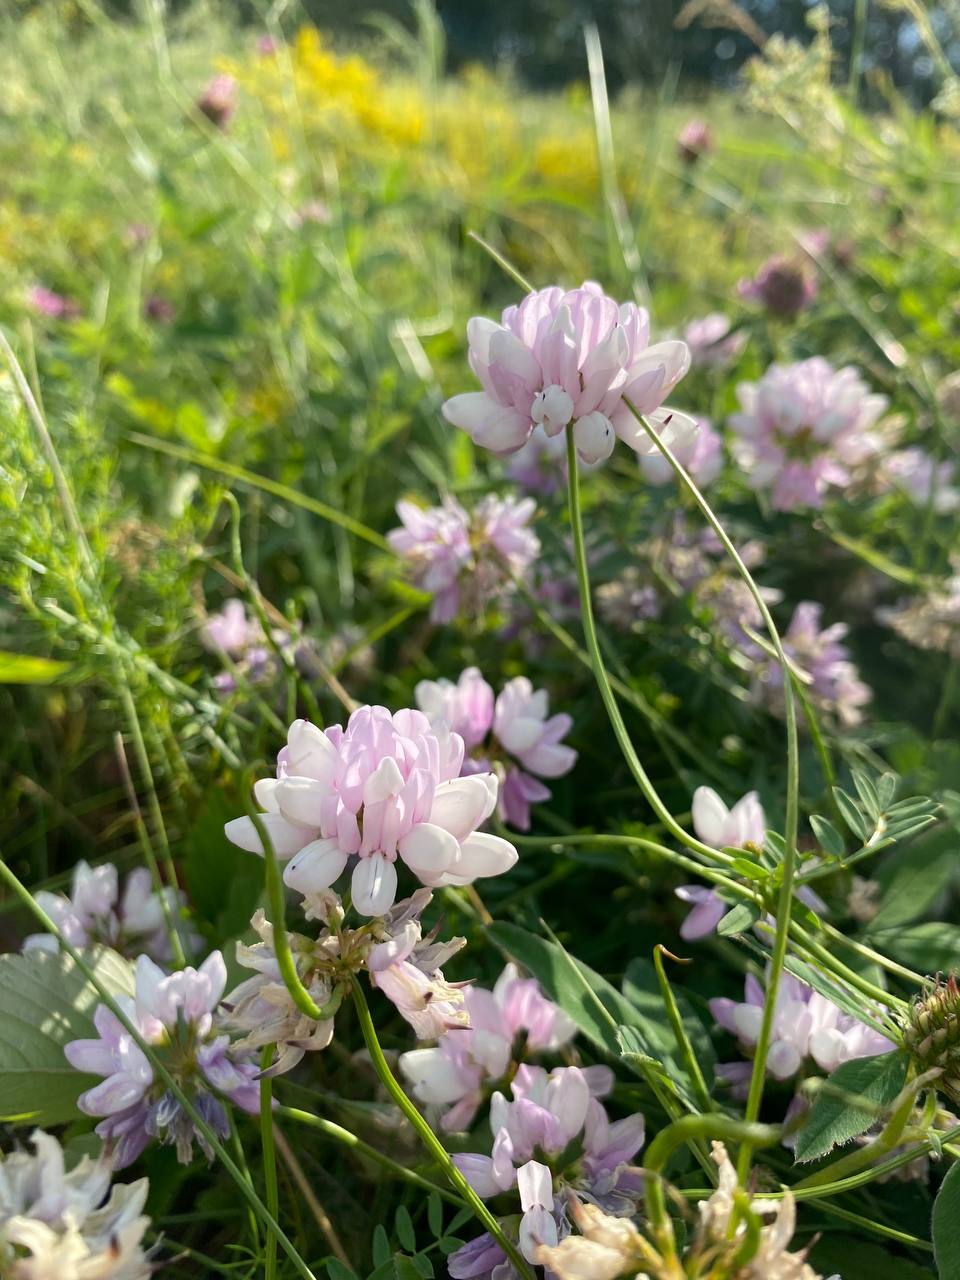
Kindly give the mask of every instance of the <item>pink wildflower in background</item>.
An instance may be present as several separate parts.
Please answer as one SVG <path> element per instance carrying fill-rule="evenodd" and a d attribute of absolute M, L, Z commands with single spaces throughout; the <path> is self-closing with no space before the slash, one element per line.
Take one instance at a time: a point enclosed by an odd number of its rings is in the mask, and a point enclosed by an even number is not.
<path fill-rule="evenodd" d="M 790 366 L 772 365 L 758 383 L 741 383 L 737 389 L 741 410 L 731 416 L 730 424 L 738 438 L 734 452 L 753 490 L 770 491 L 773 508 L 784 511 L 823 506 L 824 495 L 831 486 L 845 486 L 851 482 L 851 469 L 873 457 L 879 445 L 871 430 L 887 406 L 887 398 L 870 392 L 857 371 L 849 366 L 836 371 L 823 357 L 815 357 Z"/>
<path fill-rule="evenodd" d="M 863 720 L 862 708 L 872 699 L 871 690 L 860 678 L 849 649 L 843 641 L 849 629 L 846 623 L 839 622 L 821 629 L 822 605 L 806 600 L 797 605 L 788 629 L 782 638 L 786 655 L 808 678 L 807 690 L 817 706 L 833 716 L 845 727 L 855 726 Z M 769 658 L 756 669 L 758 686 L 766 702 L 778 713 L 782 712 L 783 673 L 778 661 Z"/>
<path fill-rule="evenodd" d="M 669 423 L 663 426 L 657 433 L 699 487 L 708 486 L 723 470 L 722 438 L 706 417 L 695 421 L 687 416 L 674 413 Z M 645 452 L 638 451 L 639 466 L 646 480 L 655 485 L 664 485 L 676 480 L 674 469 L 654 444 Z M 651 415 L 651 421 L 656 421 L 655 415 Z"/>
<path fill-rule="evenodd" d="M 149 871 L 145 868 L 135 868 L 127 877 L 121 895 L 117 867 L 108 863 L 92 868 L 82 859 L 74 868 L 70 895 L 39 890 L 35 895 L 36 902 L 52 919 L 68 942 L 78 949 L 104 944 L 129 957 L 144 952 L 156 961 L 169 962 L 171 954 L 163 906 L 164 898 L 175 923 L 186 901 L 181 892 L 168 886 L 155 893 Z M 49 933 L 28 935 L 23 944 L 23 951 L 39 949 L 57 952 L 59 944 L 55 936 Z M 185 924 L 180 931 L 189 949 L 199 940 Z"/>
<path fill-rule="evenodd" d="M 535 979 L 521 978 L 515 965 L 508 963 L 491 992 L 473 984 L 463 993 L 470 1026 L 448 1030 L 436 1047 L 410 1051 L 400 1055 L 399 1066 L 417 1098 L 425 1104 L 448 1107 L 441 1119 L 442 1128 L 452 1131 L 469 1128 L 483 1099 L 483 1083 L 502 1080 L 509 1072 L 518 1045 L 525 1056 L 558 1051 L 575 1036 L 575 1023 L 555 1004 L 545 997 Z"/>
<path fill-rule="evenodd" d="M 161 324 L 171 324 L 176 315 L 176 309 L 170 300 L 160 295 L 152 294 L 144 301 L 144 316 Z"/>
<path fill-rule="evenodd" d="M 705 155 L 714 150 L 715 144 L 712 132 L 709 125 L 705 120 L 698 118 L 692 118 L 682 127 L 677 136 L 677 152 L 680 159 L 689 164 L 695 163 Z"/>
<path fill-rule="evenodd" d="M 531 435 L 523 446 L 511 456 L 505 469 L 507 477 L 516 484 L 532 493 L 549 496 L 566 485 L 567 476 L 565 442 L 562 434 L 551 436 L 539 433 Z"/>
<path fill-rule="evenodd" d="M 515 591 L 515 579 L 523 579 L 540 552 L 540 541 L 529 525 L 537 507 L 534 500 L 487 494 L 469 515 L 457 501 L 449 496 L 440 507 L 425 509 L 403 500 L 396 507 L 403 526 L 388 533 L 387 538 L 393 550 L 408 562 L 415 584 L 434 597 L 430 618 L 437 623 L 451 622 L 462 607 L 474 615 L 501 596 Z"/>
<path fill-rule="evenodd" d="M 902 492 L 918 507 L 926 507 L 929 503 L 939 515 L 955 512 L 960 505 L 960 490 L 955 486 L 956 470 L 954 464 L 948 461 L 938 463 L 919 447 L 911 447 L 885 455 L 878 469 L 878 479 L 883 487 L 896 489 Z"/>
<path fill-rule="evenodd" d="M 234 116 L 237 105 L 237 82 L 232 76 L 225 74 L 218 74 L 211 79 L 196 102 L 197 110 L 219 129 L 225 130 Z"/>
<path fill-rule="evenodd" d="M 766 819 L 756 791 L 749 792 L 729 809 L 713 788 L 701 786 L 693 793 L 692 820 L 695 833 L 701 840 L 715 848 L 743 847 L 749 844 L 762 848 L 765 835 Z M 684 885 L 675 890 L 676 896 L 693 907 L 681 925 L 680 936 L 686 941 L 694 941 L 713 933 L 722 917 L 730 910 L 730 904 L 724 901 L 715 890 L 698 885 Z"/>
<path fill-rule="evenodd" d="M 649 323 L 646 311 L 632 303 L 619 305 L 592 282 L 567 292 L 556 286 L 530 293 L 520 304 L 504 310 L 501 324 L 477 316 L 468 323 L 469 361 L 484 390 L 453 396 L 442 408 L 447 421 L 467 432 L 475 442 L 501 455 L 518 451 L 539 425 L 547 436 L 559 435 L 570 423 L 580 458 L 586 462 L 598 462 L 611 454 L 617 435 L 634 449 L 643 429 L 624 402 L 627 397 L 641 414 L 652 414 L 687 371 L 690 357 L 683 342 L 669 341 L 649 346 Z"/>
<path fill-rule="evenodd" d="M 783 319 L 791 319 L 810 306 L 817 297 L 818 286 L 816 277 L 805 262 L 782 256 L 770 258 L 752 279 L 741 280 L 738 286 L 738 294 L 743 299 L 761 303 L 772 316 Z"/>
<path fill-rule="evenodd" d="M 351 883 L 353 905 L 361 915 L 380 916 L 394 904 L 398 881 L 396 862 L 398 855 L 423 885 L 467 885 L 478 878 L 502 874 L 516 863 L 517 850 L 505 839 L 477 830 L 496 807 L 499 783 L 491 771 L 460 777 L 464 753 L 463 738 L 444 727 L 434 727 L 420 710 L 403 710 L 392 714 L 385 707 L 365 706 L 353 712 L 345 728 L 336 724 L 321 730 L 306 720 L 296 720 L 290 727 L 287 746 L 278 755 L 277 778 L 258 781 L 254 795 L 264 811 L 261 818 L 278 858 L 288 861 L 283 880 L 303 895 L 321 892 L 336 883 L 352 857 L 356 857 Z M 225 824 L 226 836 L 241 848 L 262 855 L 264 846 L 250 817 L 240 817 Z"/>
<path fill-rule="evenodd" d="M 72 319 L 80 316 L 80 307 L 73 299 L 57 293 L 43 285 L 38 284 L 29 289 L 26 296 L 27 306 L 37 314 L 53 319 Z"/>
<path fill-rule="evenodd" d="M 779 982 L 771 1043 L 766 1068 L 775 1079 L 786 1080 L 796 1075 L 810 1058 L 820 1070 L 829 1073 L 845 1062 L 886 1052 L 896 1047 L 889 1039 L 843 1011 L 829 1000 L 790 974 L 783 973 Z M 709 1002 L 711 1013 L 718 1024 L 736 1037 L 745 1053 L 751 1053 L 758 1040 L 765 1001 L 764 987 L 750 974 L 745 981 L 745 1002 L 739 1003 L 727 998 L 717 998 Z M 739 1086 L 749 1080 L 750 1062 L 718 1065 L 718 1075 Z"/>
<path fill-rule="evenodd" d="M 691 321 L 684 330 L 683 337 L 689 349 L 692 367 L 725 368 L 734 364 L 746 345 L 747 333 L 733 331 L 729 317 L 721 313 L 711 313 L 701 318 Z"/>
<path fill-rule="evenodd" d="M 517 677 L 507 683 L 497 697 L 477 668 L 467 668 L 455 686 L 447 680 L 419 682 L 415 691 L 416 703 L 436 726 L 445 726 L 462 736 L 472 756 L 464 760 L 464 774 L 495 768 L 501 778 L 499 812 L 502 819 L 521 830 L 530 829 L 530 805 L 548 800 L 552 792 L 538 779 L 562 777 L 574 767 L 578 753 L 561 742 L 573 726 L 571 716 L 561 713 L 550 717 L 548 692 L 534 689 L 527 677 Z"/>

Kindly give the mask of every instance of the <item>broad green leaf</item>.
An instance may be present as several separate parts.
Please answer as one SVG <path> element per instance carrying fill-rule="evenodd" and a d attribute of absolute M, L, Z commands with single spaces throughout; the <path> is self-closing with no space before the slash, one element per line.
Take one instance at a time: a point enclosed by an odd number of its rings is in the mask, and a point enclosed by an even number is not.
<path fill-rule="evenodd" d="M 878 820 L 882 811 L 876 786 L 870 778 L 862 770 L 852 769 L 851 776 L 856 790 L 864 807 L 874 820 Z"/>
<path fill-rule="evenodd" d="M 825 1215 L 822 1220 L 824 1225 L 831 1228 L 814 1245 L 810 1260 L 818 1275 L 829 1277 L 839 1275 L 844 1280 L 936 1280 L 931 1264 L 929 1268 L 900 1255 L 892 1255 L 889 1246 L 858 1236 L 840 1233 L 835 1230 L 836 1219 Z"/>
<path fill-rule="evenodd" d="M 939 1280 L 960 1280 L 960 1165 L 954 1164 L 944 1179 L 934 1204 L 932 1218 L 932 1236 L 938 1270 Z"/>
<path fill-rule="evenodd" d="M 396 1236 L 402 1248 L 411 1253 L 416 1252 L 416 1236 L 412 1220 L 408 1210 L 402 1205 L 397 1208 L 395 1219 L 395 1230 Z"/>
<path fill-rule="evenodd" d="M 871 933 L 893 926 L 907 924 L 925 913 L 960 870 L 960 838 L 951 828 L 944 828 L 915 843 L 908 849 L 899 849 L 890 854 L 875 875 L 883 887 L 879 910 L 869 926 Z"/>
<path fill-rule="evenodd" d="M 0 650 L 0 684 L 45 684 L 53 682 L 69 669 L 70 664 L 42 657 L 14 653 Z"/>
<path fill-rule="evenodd" d="M 872 925 L 867 939 L 872 946 L 888 954 L 894 959 L 926 975 L 932 975 L 939 971 L 948 972 L 960 967 L 960 927 L 943 922 L 926 922 L 905 926 L 895 926 L 879 931 Z"/>
<path fill-rule="evenodd" d="M 722 917 L 717 926 L 717 933 L 723 936 L 730 936 L 743 933 L 756 922 L 760 914 L 759 909 L 751 904 L 741 903 L 735 906 Z"/>
<path fill-rule="evenodd" d="M 821 1158 L 835 1148 L 864 1133 L 878 1121 L 878 1111 L 855 1105 L 857 1099 L 864 1099 L 875 1108 L 885 1108 L 893 1102 L 902 1088 L 906 1077 L 907 1059 L 902 1053 L 894 1052 L 846 1062 L 830 1075 L 826 1086 L 817 1096 L 806 1120 L 797 1137 L 795 1156 L 797 1162 L 808 1162 Z"/>
<path fill-rule="evenodd" d="M 815 814 L 810 816 L 810 825 L 821 847 L 828 853 L 840 858 L 845 850 L 845 843 L 843 837 L 830 822 L 821 816 Z"/>
<path fill-rule="evenodd" d="M 870 831 L 854 799 L 840 787 L 833 787 L 833 793 L 840 811 L 848 827 L 860 840 L 864 841 L 870 836 Z"/>
<path fill-rule="evenodd" d="M 382 1224 L 377 1224 L 374 1229 L 372 1238 L 371 1249 L 373 1261 L 378 1269 L 391 1260 L 391 1252 L 387 1233 Z"/>
<path fill-rule="evenodd" d="M 429 1228 L 436 1239 L 443 1235 L 443 1207 L 441 1198 L 437 1193 L 431 1192 L 427 1200 L 427 1216 Z"/>
<path fill-rule="evenodd" d="M 0 956 L 0 1120 L 44 1127 L 74 1120 L 78 1115 L 76 1104 L 79 1094 L 97 1082 L 97 1078 L 75 1071 L 62 1053 L 64 1044 L 77 1038 L 96 1038 L 92 1017 L 101 996 L 67 955 L 43 951 L 32 951 L 24 955 L 8 954 Z M 90 960 L 99 980 L 112 995 L 133 994 L 133 970 L 126 960 L 106 948 L 90 954 Z"/>

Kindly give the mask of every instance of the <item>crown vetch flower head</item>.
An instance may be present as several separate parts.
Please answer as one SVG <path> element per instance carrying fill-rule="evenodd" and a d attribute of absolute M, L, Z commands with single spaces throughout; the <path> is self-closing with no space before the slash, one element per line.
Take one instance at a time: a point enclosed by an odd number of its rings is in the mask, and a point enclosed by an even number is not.
<path fill-rule="evenodd" d="M 105 1158 L 95 1162 L 85 1155 L 67 1174 L 61 1145 L 53 1136 L 36 1129 L 31 1138 L 36 1153 L 15 1151 L 0 1160 L 0 1273 L 9 1280 L 147 1280 L 154 1270 L 141 1244 L 150 1219 L 141 1214 L 148 1192 L 147 1179 L 111 1187 L 111 1165 Z"/>
<path fill-rule="evenodd" d="M 738 286 L 739 296 L 747 300 L 761 303 L 772 316 L 785 319 L 794 317 L 813 303 L 818 293 L 818 285 L 816 277 L 804 262 L 783 256 L 774 256 L 763 264 L 754 278 L 741 280 Z"/>
<path fill-rule="evenodd" d="M 642 415 L 654 413 L 690 366 L 686 344 L 673 340 L 649 346 L 649 321 L 646 311 L 632 303 L 617 304 L 593 281 L 578 288 L 566 292 L 557 285 L 529 293 L 520 304 L 504 310 L 501 324 L 476 316 L 468 323 L 469 361 L 484 390 L 455 396 L 443 404 L 444 415 L 451 424 L 465 430 L 475 442 L 503 456 L 517 452 L 539 425 L 547 436 L 557 435 L 570 424 L 580 458 L 593 463 L 610 455 L 617 436 L 635 448 L 643 429 L 625 403 L 627 398 Z"/>
<path fill-rule="evenodd" d="M 903 1043 L 921 1072 L 938 1068 L 943 1072 L 936 1084 L 954 1103 L 960 1102 L 960 987 L 956 974 L 950 974 L 946 979 L 939 977 L 930 981 L 926 990 L 916 998 L 906 1016 L 903 1029 Z"/>
<path fill-rule="evenodd" d="M 423 884 L 433 887 L 470 884 L 477 878 L 502 874 L 515 864 L 518 852 L 505 839 L 477 830 L 497 805 L 498 781 L 492 772 L 459 777 L 464 751 L 463 739 L 444 728 L 434 728 L 424 713 L 412 709 L 392 713 L 380 706 L 363 706 L 352 713 L 346 727 L 335 725 L 322 730 L 302 719 L 290 725 L 287 745 L 278 755 L 277 778 L 258 781 L 254 794 L 265 812 L 260 816 L 278 858 L 288 860 L 283 879 L 290 887 L 306 895 L 321 892 L 337 882 L 351 858 L 356 857 L 351 883 L 353 905 L 361 915 L 380 916 L 394 904 L 398 880 L 396 861 L 398 856 Z M 226 836 L 241 848 L 263 855 L 261 840 L 252 820 L 246 816 L 226 823 Z"/>
<path fill-rule="evenodd" d="M 776 510 L 790 511 L 805 507 L 820 508 L 829 487 L 849 485 L 852 469 L 875 455 L 878 445 L 871 430 L 888 404 L 885 396 L 872 394 L 853 366 L 836 370 L 820 356 L 788 366 L 772 365 L 757 383 L 742 383 L 736 388 L 741 408 L 729 421 L 738 438 L 734 451 L 752 489 L 771 492 L 771 503 Z"/>
<path fill-rule="evenodd" d="M 732 331 L 731 319 L 723 313 L 715 312 L 689 322 L 682 335 L 690 351 L 691 362 L 694 368 L 703 367 L 724 368 L 734 363 L 746 345 L 747 333 L 740 331 Z"/>
<path fill-rule="evenodd" d="M 108 946 L 129 957 L 144 952 L 155 960 L 165 963 L 171 959 L 170 941 L 166 928 L 162 892 L 175 922 L 185 902 L 184 894 L 168 886 L 155 893 L 149 870 L 136 868 L 128 874 L 121 895 L 117 870 L 113 864 L 105 863 L 92 868 L 82 859 L 74 868 L 70 895 L 57 894 L 42 890 L 35 893 L 35 899 L 71 944 L 80 949 L 99 944 Z M 55 935 L 43 933 L 30 935 L 24 940 L 23 951 L 38 949 L 57 951 L 58 945 Z M 197 939 L 190 929 L 184 929 L 185 940 L 191 944 Z"/>
<path fill-rule="evenodd" d="M 515 1049 L 521 1050 L 524 1056 L 555 1051 L 570 1041 L 575 1033 L 575 1023 L 555 1004 L 545 997 L 535 979 L 521 977 L 513 964 L 507 964 L 492 991 L 471 984 L 463 995 L 469 1026 L 448 1030 L 436 1047 L 409 1051 L 400 1056 L 399 1068 L 411 1084 L 416 1097 L 423 1103 L 449 1107 L 441 1119 L 442 1126 L 449 1130 L 467 1129 L 481 1104 L 483 1083 L 502 1080 L 509 1072 Z"/>
<path fill-rule="evenodd" d="M 549 717 L 549 698 L 546 690 L 535 690 L 527 677 L 517 677 L 508 682 L 497 697 L 477 668 L 464 669 L 456 685 L 447 680 L 419 682 L 414 692 L 418 705 L 435 726 L 445 726 L 460 734 L 473 755 L 465 758 L 460 770 L 466 775 L 496 769 L 502 777 L 498 807 L 501 819 L 522 830 L 530 829 L 530 804 L 547 800 L 552 794 L 539 778 L 557 778 L 569 772 L 577 761 L 577 752 L 561 742 L 573 726 L 571 716 L 561 713 Z"/>
<path fill-rule="evenodd" d="M 411 502 L 401 501 L 395 507 L 403 525 L 389 532 L 387 538 L 394 551 L 408 562 L 415 584 L 434 597 L 430 615 L 432 622 L 450 623 L 463 606 L 471 613 L 480 613 L 487 604 L 515 590 L 515 580 L 524 579 L 540 551 L 540 541 L 529 525 L 537 507 L 534 499 L 502 498 L 492 493 L 485 496 L 470 515 L 455 499 L 448 496 L 440 507 L 424 509 Z"/>
<path fill-rule="evenodd" d="M 137 960 L 135 997 L 119 996 L 116 1001 L 146 1043 L 153 1047 L 209 1126 L 222 1138 L 229 1134 L 229 1124 L 221 1096 L 253 1114 L 260 1108 L 257 1069 L 252 1063 L 232 1060 L 228 1035 L 220 1034 L 214 1018 L 226 983 L 226 968 L 220 951 L 213 951 L 198 969 L 189 967 L 168 975 L 144 954 Z M 81 1095 L 77 1103 L 87 1115 L 104 1117 L 95 1130 L 114 1151 L 114 1164 L 120 1169 L 135 1160 L 153 1138 L 176 1146 L 180 1163 L 190 1162 L 194 1137 L 209 1158 L 214 1157 L 207 1142 L 162 1078 L 156 1078 L 150 1061 L 110 1008 L 99 1004 L 93 1019 L 100 1038 L 74 1040 L 64 1046 L 65 1057 L 76 1069 L 104 1077 L 103 1081 Z"/>

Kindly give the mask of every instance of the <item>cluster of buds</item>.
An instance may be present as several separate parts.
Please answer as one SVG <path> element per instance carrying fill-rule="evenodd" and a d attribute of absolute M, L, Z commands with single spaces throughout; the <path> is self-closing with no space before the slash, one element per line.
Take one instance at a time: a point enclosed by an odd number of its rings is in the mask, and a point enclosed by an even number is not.
<path fill-rule="evenodd" d="M 913 1059 L 919 1072 L 939 1069 L 942 1073 L 937 1087 L 954 1102 L 960 1102 L 960 987 L 956 973 L 945 979 L 939 977 L 930 984 L 924 994 L 917 997 L 905 1019 L 903 1030 L 903 1045 Z"/>

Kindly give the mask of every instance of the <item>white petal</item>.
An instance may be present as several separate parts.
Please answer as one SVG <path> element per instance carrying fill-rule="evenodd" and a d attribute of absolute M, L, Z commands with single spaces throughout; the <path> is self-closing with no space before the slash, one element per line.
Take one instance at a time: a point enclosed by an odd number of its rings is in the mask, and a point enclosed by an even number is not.
<path fill-rule="evenodd" d="M 291 822 L 312 826 L 320 826 L 322 802 L 331 793 L 328 785 L 310 777 L 302 776 L 289 776 L 278 780 L 274 794 L 275 801 L 281 814 Z"/>
<path fill-rule="evenodd" d="M 365 805 L 373 804 L 399 794 L 404 784 L 404 778 L 394 758 L 388 756 L 383 758 L 376 770 L 367 777 L 363 790 L 363 801 Z"/>
<path fill-rule="evenodd" d="M 279 780 L 275 778 L 264 778 L 255 782 L 253 789 L 254 796 L 261 809 L 267 812 L 275 813 L 279 811 L 275 793 Z"/>
<path fill-rule="evenodd" d="M 388 910 L 395 900 L 397 885 L 397 872 L 394 864 L 381 854 L 376 854 L 359 859 L 354 869 L 351 885 L 353 905 L 359 914 L 371 917 L 381 915 Z"/>
<path fill-rule="evenodd" d="M 692 806 L 692 819 L 695 832 L 701 840 L 716 847 L 722 846 L 725 841 L 725 826 L 728 814 L 727 807 L 712 788 L 701 786 L 695 791 Z"/>
<path fill-rule="evenodd" d="M 532 1159 L 517 1170 L 517 1183 L 522 1208 L 525 1212 L 535 1206 L 553 1207 L 552 1175 L 548 1167 Z"/>
<path fill-rule="evenodd" d="M 474 879 L 499 875 L 511 869 L 519 858 L 516 848 L 505 839 L 486 832 L 476 832 L 460 844 L 460 856 L 451 871 L 464 883 L 468 883 Z"/>
<path fill-rule="evenodd" d="M 433 877 L 447 870 L 459 855 L 458 840 L 441 826 L 427 822 L 418 824 L 398 842 L 399 854 L 410 868 L 418 875 L 423 874 Z"/>
<path fill-rule="evenodd" d="M 317 835 L 316 828 L 290 822 L 279 814 L 266 813 L 259 816 L 272 844 L 275 855 L 279 858 L 289 858 Z M 242 849 L 262 856 L 264 852 L 263 845 L 251 819 L 247 816 L 226 822 L 224 829 L 227 839 Z"/>
<path fill-rule="evenodd" d="M 321 839 L 312 842 L 299 851 L 288 864 L 283 875 L 284 882 L 292 889 L 303 894 L 317 893 L 330 887 L 341 875 L 350 856 L 342 851 L 335 840 Z"/>
<path fill-rule="evenodd" d="M 530 417 L 512 408 L 505 408 L 483 392 L 461 393 L 446 401 L 442 407 L 443 414 L 447 421 L 467 432 L 475 442 L 496 452 L 511 452 L 520 448 L 532 432 L 533 426 Z"/>
<path fill-rule="evenodd" d="M 453 779 L 441 784 L 436 788 L 429 818 L 430 823 L 443 828 L 459 841 L 466 839 L 492 811 L 490 803 L 490 789 L 486 780 L 494 775 L 486 774 Z"/>

